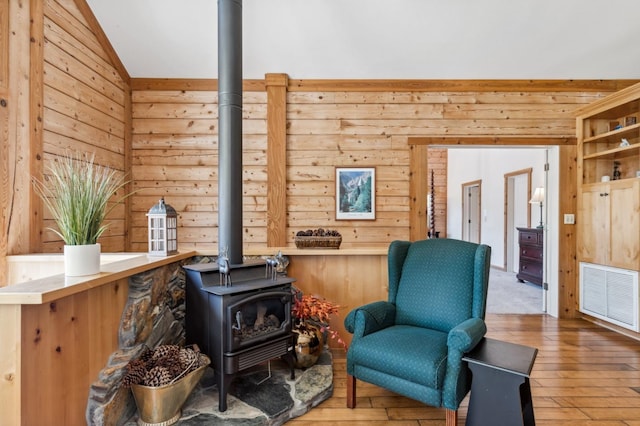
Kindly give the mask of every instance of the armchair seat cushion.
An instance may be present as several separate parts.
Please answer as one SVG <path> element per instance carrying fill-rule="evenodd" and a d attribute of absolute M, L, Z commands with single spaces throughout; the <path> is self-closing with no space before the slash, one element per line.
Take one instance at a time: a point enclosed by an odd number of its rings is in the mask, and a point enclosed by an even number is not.
<path fill-rule="evenodd" d="M 436 330 L 406 325 L 395 325 L 365 336 L 353 343 L 349 350 L 349 364 L 362 367 L 402 379 L 436 390 L 442 390 L 447 364 L 447 334 Z M 354 372 L 349 372 L 352 376 Z"/>

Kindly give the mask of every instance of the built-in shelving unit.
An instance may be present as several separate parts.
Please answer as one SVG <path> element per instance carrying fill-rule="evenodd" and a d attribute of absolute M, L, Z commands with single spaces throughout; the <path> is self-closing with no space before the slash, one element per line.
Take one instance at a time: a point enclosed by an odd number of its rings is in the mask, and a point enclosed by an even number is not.
<path fill-rule="evenodd" d="M 610 180 L 614 180 L 614 166 L 618 165 L 619 179 L 636 178 L 636 172 L 640 170 L 640 88 L 632 90 L 626 89 L 629 93 L 629 98 L 620 100 L 621 104 L 602 109 L 600 103 L 606 105 L 607 98 L 592 105 L 596 109 L 590 114 L 588 108 L 583 109 L 578 117 L 577 125 L 582 167 L 582 184 L 601 182 L 604 176 L 608 176 Z"/>
<path fill-rule="evenodd" d="M 580 265 L 580 311 L 587 314 L 638 332 L 640 323 L 637 274 L 640 269 L 640 83 L 600 100 L 578 111 L 576 124 L 578 147 L 578 185 L 577 252 Z M 619 280 L 610 278 L 635 276 L 635 280 L 626 280 L 621 286 Z"/>

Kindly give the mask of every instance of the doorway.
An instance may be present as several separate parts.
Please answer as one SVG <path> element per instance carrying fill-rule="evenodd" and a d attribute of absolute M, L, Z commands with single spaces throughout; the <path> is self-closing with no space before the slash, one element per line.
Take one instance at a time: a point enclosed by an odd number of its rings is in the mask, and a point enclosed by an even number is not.
<path fill-rule="evenodd" d="M 481 180 L 474 181 L 462 184 L 462 240 L 480 244 L 481 238 Z"/>
<path fill-rule="evenodd" d="M 512 311 L 518 313 L 542 312 L 543 298 L 549 293 L 543 292 L 539 286 L 525 285 L 519 282 L 516 275 L 523 266 L 520 262 L 520 249 L 518 227 L 527 228 L 537 216 L 537 206 L 529 203 L 533 189 L 546 181 L 548 149 L 544 147 L 469 147 L 447 149 L 447 179 L 449 191 L 453 193 L 447 206 L 448 237 L 469 240 L 475 228 L 469 225 L 469 215 L 474 216 L 469 207 L 469 193 L 473 196 L 474 189 L 480 188 L 481 202 L 479 210 L 481 229 L 480 242 L 492 247 L 492 271 L 490 283 L 493 312 L 506 313 Z M 471 205 L 478 206 L 478 202 Z"/>
<path fill-rule="evenodd" d="M 410 136 L 407 141 L 410 146 L 410 193 L 415 195 L 411 200 L 409 213 L 410 223 L 410 240 L 420 240 L 426 235 L 428 223 L 425 219 L 426 205 L 426 197 L 421 197 L 416 194 L 426 194 L 428 190 L 427 186 L 431 160 L 435 160 L 435 156 L 430 156 L 430 150 L 440 150 L 453 147 L 484 146 L 490 145 L 494 147 L 519 146 L 541 146 L 549 147 L 549 168 L 546 199 L 545 216 L 549 218 L 561 218 L 560 214 L 576 212 L 576 197 L 569 196 L 559 197 L 560 187 L 565 194 L 575 194 L 577 190 L 577 177 L 575 173 L 577 150 L 575 137 L 501 137 L 465 136 L 442 136 L 424 137 Z M 546 280 L 548 287 L 547 313 L 555 317 L 570 318 L 577 314 L 576 287 L 577 278 L 576 263 L 576 240 L 575 225 L 562 223 L 559 219 L 556 227 L 549 227 L 545 239 L 550 244 L 545 244 L 550 255 L 546 257 Z M 459 218 L 456 223 L 461 223 Z"/>
<path fill-rule="evenodd" d="M 505 219 L 504 234 L 504 270 L 507 272 L 515 272 L 519 271 L 519 245 L 517 227 L 530 227 L 531 216 L 530 212 L 529 201 L 531 197 L 531 192 L 532 168 L 528 168 L 504 174 L 504 192 L 505 208 L 504 215 Z"/>

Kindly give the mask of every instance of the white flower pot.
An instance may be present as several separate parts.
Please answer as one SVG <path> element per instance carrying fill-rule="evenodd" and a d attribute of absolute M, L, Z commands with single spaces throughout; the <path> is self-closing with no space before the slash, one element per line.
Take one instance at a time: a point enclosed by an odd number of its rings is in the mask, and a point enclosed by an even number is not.
<path fill-rule="evenodd" d="M 100 243 L 87 245 L 64 245 L 64 256 L 65 276 L 84 276 L 98 274 L 100 271 Z"/>

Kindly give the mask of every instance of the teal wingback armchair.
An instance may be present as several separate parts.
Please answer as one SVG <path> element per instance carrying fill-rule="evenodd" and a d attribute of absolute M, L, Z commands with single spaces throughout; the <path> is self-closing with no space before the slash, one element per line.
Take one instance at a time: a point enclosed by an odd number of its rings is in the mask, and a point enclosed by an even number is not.
<path fill-rule="evenodd" d="M 347 354 L 347 407 L 355 408 L 356 379 L 368 382 L 432 406 L 446 408 L 446 425 L 456 425 L 457 411 L 460 403 L 470 389 L 470 371 L 461 358 L 477 344 L 486 333 L 485 316 L 491 250 L 489 246 L 451 239 L 431 239 L 415 242 L 393 241 L 388 250 L 388 301 L 377 301 L 352 310 L 345 319 L 345 327 L 353 336 Z"/>

